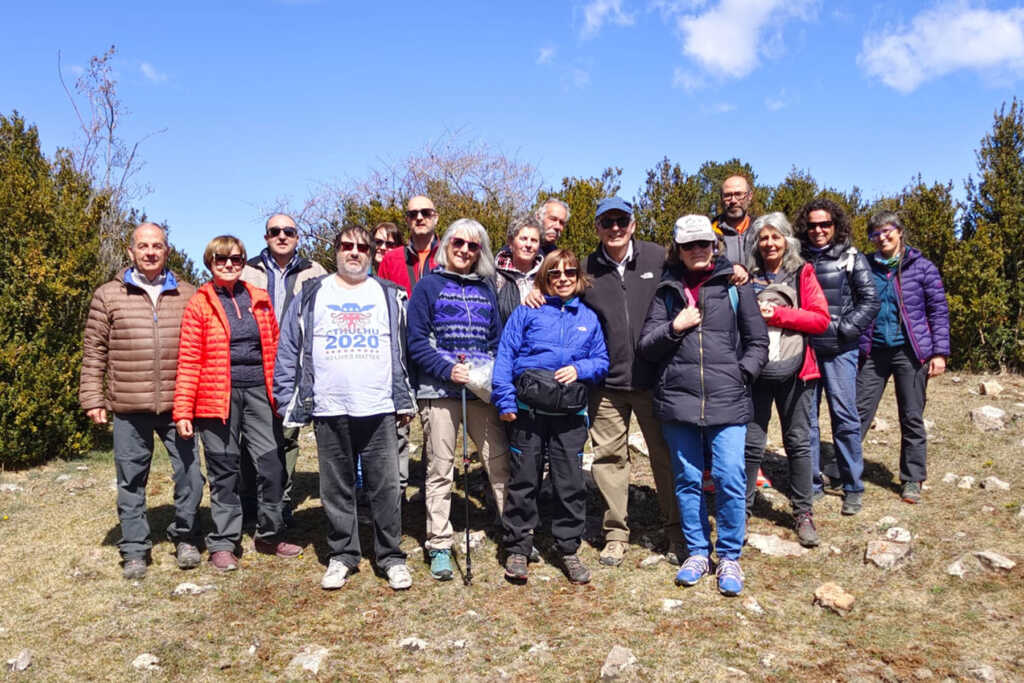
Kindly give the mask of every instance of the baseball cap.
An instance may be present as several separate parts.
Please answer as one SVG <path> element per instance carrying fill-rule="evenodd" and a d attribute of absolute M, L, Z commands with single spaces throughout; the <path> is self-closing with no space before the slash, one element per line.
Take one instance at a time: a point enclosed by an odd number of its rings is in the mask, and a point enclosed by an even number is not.
<path fill-rule="evenodd" d="M 630 216 L 633 214 L 633 209 L 630 203 L 617 196 L 605 198 L 599 201 L 596 212 L 595 218 L 599 218 L 603 214 L 613 210 L 618 210 L 623 212 Z"/>
<path fill-rule="evenodd" d="M 678 219 L 675 224 L 674 235 L 674 242 L 677 244 L 686 244 L 698 241 L 716 241 L 716 237 L 710 221 L 706 216 L 700 215 L 687 215 Z"/>

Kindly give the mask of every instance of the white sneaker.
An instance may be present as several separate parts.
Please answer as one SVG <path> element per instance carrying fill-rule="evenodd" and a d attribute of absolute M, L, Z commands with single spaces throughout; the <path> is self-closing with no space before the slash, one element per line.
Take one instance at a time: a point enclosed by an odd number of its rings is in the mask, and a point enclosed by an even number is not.
<path fill-rule="evenodd" d="M 335 558 L 331 558 L 329 565 L 321 581 L 321 587 L 325 590 L 333 590 L 340 589 L 346 582 L 352 570 L 339 559 Z"/>
<path fill-rule="evenodd" d="M 410 588 L 412 584 L 412 578 L 409 569 L 405 563 L 392 565 L 386 570 L 389 586 L 394 590 L 404 590 Z"/>

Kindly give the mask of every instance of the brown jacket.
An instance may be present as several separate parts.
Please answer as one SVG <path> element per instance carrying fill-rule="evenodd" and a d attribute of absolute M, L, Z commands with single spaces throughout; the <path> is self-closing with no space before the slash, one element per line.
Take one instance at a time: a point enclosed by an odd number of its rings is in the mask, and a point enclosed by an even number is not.
<path fill-rule="evenodd" d="M 155 308 L 147 292 L 126 279 L 127 269 L 116 278 L 99 287 L 93 297 L 84 333 L 82 366 L 80 379 L 79 400 L 83 409 L 106 408 L 116 413 L 165 412 L 172 410 L 177 366 L 180 325 L 185 306 L 196 291 L 195 287 L 169 271 Z"/>

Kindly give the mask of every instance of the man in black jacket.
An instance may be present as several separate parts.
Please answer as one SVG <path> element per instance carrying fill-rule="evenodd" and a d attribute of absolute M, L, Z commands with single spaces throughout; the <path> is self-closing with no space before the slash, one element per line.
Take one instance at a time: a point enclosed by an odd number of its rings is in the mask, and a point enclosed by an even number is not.
<path fill-rule="evenodd" d="M 677 560 L 682 550 L 678 506 L 675 500 L 668 451 L 659 424 L 654 417 L 650 391 L 654 377 L 654 368 L 637 355 L 637 346 L 645 316 L 661 278 L 666 252 L 662 246 L 633 238 L 635 223 L 631 204 L 618 197 L 609 197 L 598 202 L 595 225 L 601 243 L 586 261 L 586 272 L 593 284 L 582 294 L 584 302 L 596 312 L 602 324 L 611 366 L 602 386 L 595 388 L 590 397 L 591 438 L 595 455 L 592 472 L 606 506 L 602 527 L 606 543 L 600 557 L 601 564 L 612 566 L 620 565 L 628 546 L 629 532 L 627 515 L 630 462 L 628 443 L 631 418 L 635 414 L 646 442 L 669 545 L 670 560 Z"/>

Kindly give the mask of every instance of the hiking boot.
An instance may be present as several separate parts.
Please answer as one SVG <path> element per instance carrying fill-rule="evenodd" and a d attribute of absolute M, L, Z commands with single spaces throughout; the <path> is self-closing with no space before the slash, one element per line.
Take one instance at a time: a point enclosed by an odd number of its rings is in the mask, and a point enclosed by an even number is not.
<path fill-rule="evenodd" d="M 709 571 L 709 562 L 706 556 L 698 555 L 694 555 L 687 558 L 682 564 L 676 575 L 675 580 L 676 585 L 689 586 L 695 586 Z"/>
<path fill-rule="evenodd" d="M 300 546 L 283 541 L 272 541 L 257 539 L 254 542 L 255 549 L 262 554 L 272 554 L 282 558 L 293 558 L 298 556 L 303 552 Z"/>
<path fill-rule="evenodd" d="M 819 538 L 813 520 L 812 514 L 808 512 L 797 514 L 795 522 L 795 528 L 800 545 L 807 547 L 815 547 L 819 545 Z"/>
<path fill-rule="evenodd" d="M 331 558 L 327 569 L 321 580 L 321 587 L 325 590 L 335 590 L 341 588 L 346 582 L 353 571 L 338 558 Z"/>
<path fill-rule="evenodd" d="M 922 492 L 922 487 L 920 482 L 912 481 L 907 481 L 903 483 L 901 497 L 904 502 L 911 504 L 916 504 L 921 502 Z"/>
<path fill-rule="evenodd" d="M 562 556 L 563 566 L 570 583 L 575 584 L 586 584 L 590 582 L 591 578 L 591 572 L 580 560 L 576 554 L 571 554 Z"/>
<path fill-rule="evenodd" d="M 411 587 L 412 583 L 412 579 L 410 571 L 405 563 L 393 565 L 387 568 L 386 573 L 389 585 L 394 591 L 405 590 Z"/>
<path fill-rule="evenodd" d="M 176 561 L 178 568 L 183 570 L 195 568 L 201 563 L 201 554 L 196 546 L 186 542 L 181 542 L 177 544 L 176 555 Z"/>
<path fill-rule="evenodd" d="M 451 562 L 451 551 L 448 549 L 435 549 L 430 551 L 429 555 L 431 559 L 430 564 L 430 572 L 433 579 L 441 581 L 447 581 L 453 579 L 453 574 Z"/>
<path fill-rule="evenodd" d="M 618 566 L 622 564 L 627 548 L 627 543 L 619 541 L 608 541 L 599 556 L 599 561 L 602 565 L 611 566 Z"/>
<path fill-rule="evenodd" d="M 843 503 L 841 509 L 841 514 L 848 516 L 856 515 L 862 508 L 862 492 L 847 492 L 844 497 Z"/>
<path fill-rule="evenodd" d="M 525 583 L 528 576 L 528 560 L 527 556 L 519 553 L 509 553 L 505 563 L 505 576 L 508 581 L 515 583 Z"/>
<path fill-rule="evenodd" d="M 127 580 L 139 580 L 145 577 L 147 570 L 146 562 L 144 558 L 126 558 L 123 563 L 123 577 Z"/>
<path fill-rule="evenodd" d="M 210 564 L 217 570 L 223 572 L 233 571 L 238 569 L 238 560 L 231 551 L 224 550 L 211 552 L 209 559 Z"/>
<path fill-rule="evenodd" d="M 731 597 L 736 596 L 742 591 L 743 586 L 744 576 L 738 561 L 726 559 L 719 562 L 716 570 L 716 574 L 718 582 L 718 588 L 721 594 Z"/>

